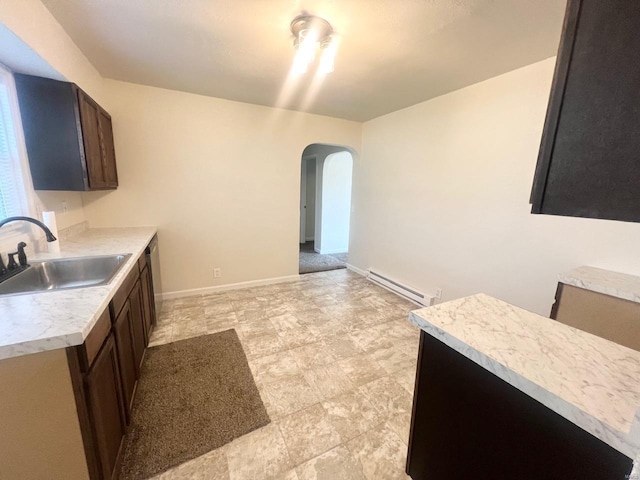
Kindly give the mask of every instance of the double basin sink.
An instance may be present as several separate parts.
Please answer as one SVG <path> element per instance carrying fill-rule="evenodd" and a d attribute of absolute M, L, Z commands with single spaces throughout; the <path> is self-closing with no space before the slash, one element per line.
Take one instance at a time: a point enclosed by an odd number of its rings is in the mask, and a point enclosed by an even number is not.
<path fill-rule="evenodd" d="M 132 254 L 112 255 L 56 259 L 30 262 L 30 266 L 23 271 L 0 283 L 0 296 L 25 294 L 66 289 L 80 288 L 104 285 L 108 284 Z"/>

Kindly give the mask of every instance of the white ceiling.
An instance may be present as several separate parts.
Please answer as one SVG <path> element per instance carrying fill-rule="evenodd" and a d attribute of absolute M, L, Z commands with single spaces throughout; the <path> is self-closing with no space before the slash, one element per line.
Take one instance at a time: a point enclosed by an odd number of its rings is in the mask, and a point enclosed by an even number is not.
<path fill-rule="evenodd" d="M 546 58 L 556 55 L 566 0 L 192 0 L 42 0 L 47 7 L 104 77 L 250 103 L 287 108 L 358 121 L 365 121 Z M 292 81 L 286 81 L 294 53 L 289 26 L 292 19 L 302 12 L 318 15 L 329 21 L 340 36 L 340 45 L 336 59 L 336 71 L 318 82 L 311 73 Z"/>

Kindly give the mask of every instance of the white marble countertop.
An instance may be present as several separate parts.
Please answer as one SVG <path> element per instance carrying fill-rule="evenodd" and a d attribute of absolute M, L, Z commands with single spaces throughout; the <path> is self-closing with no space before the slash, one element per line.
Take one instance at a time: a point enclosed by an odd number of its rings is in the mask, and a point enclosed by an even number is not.
<path fill-rule="evenodd" d="M 154 227 L 91 229 L 61 242 L 61 254 L 32 254 L 30 260 L 49 258 L 70 257 L 131 253 L 131 256 L 108 285 L 74 289 L 41 292 L 32 294 L 0 297 L 0 359 L 7 358 L 82 344 L 84 340 L 130 271 L 136 266 L 136 262 L 156 232 Z"/>
<path fill-rule="evenodd" d="M 640 352 L 622 346 L 519 308 L 483 294 L 479 294 L 411 312 L 410 321 L 447 345 L 629 457 L 635 459 L 640 451 Z"/>
<path fill-rule="evenodd" d="M 559 274 L 559 281 L 562 283 L 631 301 L 640 303 L 640 277 L 631 275 L 588 266 L 582 266 L 563 273 Z"/>

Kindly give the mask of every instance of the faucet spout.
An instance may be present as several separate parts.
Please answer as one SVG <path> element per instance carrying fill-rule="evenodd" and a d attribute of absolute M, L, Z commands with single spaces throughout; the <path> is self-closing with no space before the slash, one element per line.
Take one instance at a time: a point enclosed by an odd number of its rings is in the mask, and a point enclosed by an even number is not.
<path fill-rule="evenodd" d="M 29 222 L 36 225 L 42 229 L 45 233 L 47 242 L 53 242 L 57 240 L 57 239 L 49 229 L 49 228 L 40 221 L 36 219 L 30 217 L 22 216 L 16 216 L 12 217 L 8 217 L 0 221 L 0 227 L 1 227 L 8 223 L 16 221 L 24 221 Z"/>

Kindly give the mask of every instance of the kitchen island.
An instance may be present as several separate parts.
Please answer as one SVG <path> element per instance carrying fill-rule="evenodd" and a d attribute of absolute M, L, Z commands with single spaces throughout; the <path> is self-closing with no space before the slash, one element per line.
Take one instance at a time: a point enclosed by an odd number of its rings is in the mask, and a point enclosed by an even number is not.
<path fill-rule="evenodd" d="M 587 479 L 628 479 L 640 448 L 640 352 L 625 347 L 508 304 L 484 294 L 480 294 L 412 312 L 409 320 L 422 329 L 406 472 L 415 480 L 424 479 Z"/>

